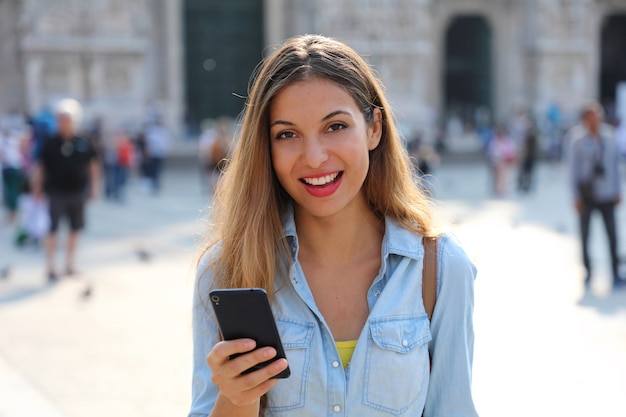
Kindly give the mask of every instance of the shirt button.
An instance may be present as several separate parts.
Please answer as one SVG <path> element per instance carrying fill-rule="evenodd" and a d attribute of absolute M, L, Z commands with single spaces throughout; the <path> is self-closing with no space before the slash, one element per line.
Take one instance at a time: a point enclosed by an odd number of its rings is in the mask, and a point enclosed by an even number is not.
<path fill-rule="evenodd" d="M 374 293 L 374 296 L 377 297 L 380 295 L 380 291 L 378 290 L 377 289 Z"/>
<path fill-rule="evenodd" d="M 332 363 L 332 367 L 334 368 L 338 368 L 339 366 L 339 362 L 337 361 L 333 361 Z"/>
<path fill-rule="evenodd" d="M 407 340 L 403 340 L 402 342 L 402 346 L 407 347 L 409 343 L 408 342 Z"/>
<path fill-rule="evenodd" d="M 339 413 L 341 411 L 341 407 L 338 405 L 334 405 L 333 407 L 333 411 L 337 413 Z"/>

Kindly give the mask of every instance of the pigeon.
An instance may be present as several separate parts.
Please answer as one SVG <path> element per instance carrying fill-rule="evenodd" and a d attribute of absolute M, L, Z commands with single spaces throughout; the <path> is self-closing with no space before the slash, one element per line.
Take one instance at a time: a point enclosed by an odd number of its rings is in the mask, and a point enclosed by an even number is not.
<path fill-rule="evenodd" d="M 92 295 L 92 289 L 91 285 L 86 285 L 84 289 L 81 294 L 81 298 L 84 300 L 85 300 L 89 299 Z"/>
<path fill-rule="evenodd" d="M 144 249 L 137 249 L 136 252 L 136 254 L 141 261 L 146 262 L 150 261 L 151 257 L 152 257 L 151 253 L 150 253 Z"/>

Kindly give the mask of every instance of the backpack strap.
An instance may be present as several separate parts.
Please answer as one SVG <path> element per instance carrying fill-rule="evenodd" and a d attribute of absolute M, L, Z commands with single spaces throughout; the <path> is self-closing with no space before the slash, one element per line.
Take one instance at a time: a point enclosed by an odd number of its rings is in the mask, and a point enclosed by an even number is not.
<path fill-rule="evenodd" d="M 431 319 L 436 302 L 437 290 L 437 260 L 438 250 L 437 246 L 438 241 L 436 237 L 424 237 L 423 242 L 425 254 L 423 263 L 422 288 L 423 303 L 429 320 Z"/>

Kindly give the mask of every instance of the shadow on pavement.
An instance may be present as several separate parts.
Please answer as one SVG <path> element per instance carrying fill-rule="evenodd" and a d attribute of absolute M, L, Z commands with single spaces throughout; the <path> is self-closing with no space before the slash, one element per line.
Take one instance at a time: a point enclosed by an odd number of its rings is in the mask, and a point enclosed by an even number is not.
<path fill-rule="evenodd" d="M 11 291 L 6 294 L 0 294 L 0 306 L 3 304 L 7 304 L 19 302 L 29 298 L 47 293 L 56 285 L 54 284 L 48 284 L 43 286 L 37 287 L 19 288 Z"/>
<path fill-rule="evenodd" d="M 591 290 L 587 289 L 578 303 L 579 306 L 592 308 L 604 315 L 613 315 L 617 313 L 621 310 L 626 312 L 626 289 L 620 289 L 611 291 L 607 296 L 600 297 L 594 294 Z"/>

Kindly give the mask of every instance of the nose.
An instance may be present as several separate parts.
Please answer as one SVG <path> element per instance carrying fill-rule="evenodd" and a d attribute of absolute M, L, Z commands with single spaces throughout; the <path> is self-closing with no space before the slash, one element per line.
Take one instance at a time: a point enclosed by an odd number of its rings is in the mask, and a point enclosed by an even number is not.
<path fill-rule="evenodd" d="M 328 153 L 326 147 L 318 137 L 312 136 L 304 140 L 304 147 L 302 156 L 305 164 L 312 168 L 319 168 L 322 164 L 328 160 Z"/>

